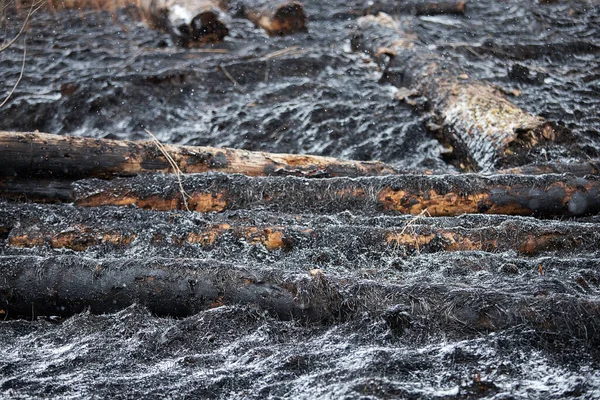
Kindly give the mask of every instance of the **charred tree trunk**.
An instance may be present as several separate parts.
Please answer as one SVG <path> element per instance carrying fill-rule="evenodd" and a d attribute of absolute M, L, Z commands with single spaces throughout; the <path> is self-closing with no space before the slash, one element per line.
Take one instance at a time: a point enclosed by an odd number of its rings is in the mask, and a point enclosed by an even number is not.
<path fill-rule="evenodd" d="M 569 174 L 574 176 L 583 177 L 587 175 L 600 175 L 600 161 L 596 160 L 590 160 L 590 161 L 578 163 L 540 163 L 525 165 L 523 166 L 499 170 L 498 173 L 505 174 L 528 175 L 553 174 Z"/>
<path fill-rule="evenodd" d="M 392 330 L 399 335 L 414 329 L 428 329 L 433 325 L 445 332 L 460 336 L 524 327 L 531 329 L 542 338 L 578 338 L 594 345 L 600 342 L 600 303 L 593 299 L 565 293 L 547 293 L 542 296 L 531 293 L 504 293 L 461 287 L 426 285 L 399 285 L 329 277 L 320 270 L 312 270 L 303 276 L 284 278 L 281 273 L 270 271 L 251 271 L 226 264 L 192 259 L 125 259 L 99 260 L 72 256 L 42 257 L 0 257 L 0 313 L 9 318 L 34 318 L 38 316 L 69 316 L 87 309 L 94 313 L 114 312 L 136 303 L 144 305 L 156 314 L 183 317 L 211 308 L 229 304 L 253 305 L 285 319 L 297 319 L 308 322 L 325 322 L 342 321 L 360 313 L 382 314 Z"/>
<path fill-rule="evenodd" d="M 22 133 L 0 132 L 0 151 L 3 161 L 0 165 L 0 177 L 71 179 L 77 179 L 94 177 L 107 178 L 118 176 L 129 176 L 147 172 L 175 172 L 167 159 L 154 142 L 148 141 L 137 142 L 62 136 L 39 133 Z M 267 153 L 223 148 L 162 145 L 182 173 L 202 173 L 212 171 L 243 174 L 251 176 L 290 175 L 309 177 L 359 176 L 366 175 L 385 175 L 399 172 L 390 166 L 379 162 L 346 161 L 328 157 Z"/>
<path fill-rule="evenodd" d="M 304 11 L 304 7 L 300 2 L 287 0 L 273 2 L 269 0 L 234 0 L 229 2 L 229 8 L 238 15 L 242 15 L 247 18 L 257 26 L 262 28 L 271 36 L 282 36 L 307 31 L 307 17 Z"/>
<path fill-rule="evenodd" d="M 322 249 L 333 248 L 349 257 L 356 257 L 367 249 L 374 253 L 406 256 L 440 252 L 477 251 L 493 253 L 511 251 L 528 257 L 544 253 L 570 255 L 574 250 L 579 254 L 593 254 L 600 246 L 600 233 L 594 224 L 554 221 L 539 221 L 516 218 L 495 217 L 467 219 L 457 222 L 450 218 L 409 217 L 393 220 L 394 226 L 372 226 L 370 221 L 343 225 L 325 224 L 298 216 L 290 216 L 286 219 L 262 215 L 255 221 L 229 214 L 221 218 L 209 217 L 193 225 L 173 223 L 173 216 L 165 213 L 113 208 L 103 210 L 65 206 L 12 205 L 1 203 L 0 229 L 6 239 L 6 250 L 17 251 L 24 248 L 53 249 L 68 249 L 79 252 L 90 251 L 105 251 L 112 255 L 135 252 L 146 253 L 153 248 L 160 254 L 184 255 L 186 249 L 196 249 L 206 252 L 228 248 L 241 248 L 246 245 L 259 246 L 270 252 L 282 252 L 293 257 L 294 252 L 312 251 L 316 254 Z M 50 222 L 39 217 L 44 213 L 53 216 Z"/>
<path fill-rule="evenodd" d="M 143 304 L 156 314 L 167 316 L 188 316 L 207 309 L 229 304 L 253 304 L 284 319 L 296 318 L 310 320 L 327 319 L 330 311 L 326 296 L 305 301 L 298 297 L 302 282 L 288 280 L 269 271 L 251 271 L 215 261 L 155 259 L 150 260 L 128 259 L 98 260 L 72 256 L 44 257 L 0 257 L 0 308 L 5 316 L 12 318 L 41 316 L 69 316 L 89 309 L 95 313 L 115 312 L 135 303 Z M 303 285 L 318 291 L 318 284 L 308 279 Z"/>
<path fill-rule="evenodd" d="M 219 212 L 227 210 L 264 208 L 270 210 L 299 213 L 306 212 L 322 213 L 343 211 L 400 213 L 417 215 L 423 213 L 433 216 L 451 216 L 476 213 L 515 215 L 534 215 L 543 217 L 588 215 L 600 212 L 600 182 L 596 177 L 576 178 L 566 175 L 516 176 L 441 175 L 437 176 L 413 175 L 373 178 L 308 180 L 300 178 L 251 178 L 242 176 L 212 175 L 189 175 L 182 178 L 181 186 L 177 177 L 155 174 L 105 181 L 97 179 L 78 181 L 70 186 L 56 186 L 56 197 L 50 188 L 43 188 L 37 183 L 30 187 L 17 180 L 4 179 L 0 181 L 0 193 L 1 197 L 58 202 L 66 193 L 77 205 L 94 207 L 105 205 L 125 206 L 132 205 L 142 208 L 162 211 L 188 208 L 198 212 Z"/>
<path fill-rule="evenodd" d="M 358 30 L 352 40 L 353 48 L 371 54 L 385 67 L 384 79 L 400 88 L 409 88 L 426 97 L 436 125 L 440 126 L 441 139 L 452 147 L 452 156 L 464 171 L 480 170 L 487 171 L 526 164 L 531 161 L 531 155 L 546 147 L 572 139 L 571 133 L 565 128 L 528 113 L 511 103 L 501 91 L 488 84 L 471 79 L 458 67 L 441 54 L 418 45 L 417 38 L 404 31 L 397 21 L 385 14 L 381 13 L 376 16 L 361 17 L 358 21 Z"/>
<path fill-rule="evenodd" d="M 84 0 L 52 0 L 48 3 L 51 8 L 60 9 L 66 9 L 97 8 L 109 10 L 131 6 L 136 7 L 146 24 L 152 28 L 164 31 L 170 34 L 176 43 L 183 46 L 201 45 L 206 43 L 219 42 L 228 34 L 228 30 L 219 0 Z"/>
<path fill-rule="evenodd" d="M 470 45 L 464 44 L 450 45 L 455 49 L 466 49 L 469 51 L 473 51 L 479 54 L 488 54 L 501 59 L 524 60 L 544 58 L 561 59 L 571 55 L 584 54 L 600 54 L 600 46 L 589 42 L 583 41 L 560 42 L 545 44 L 500 44 L 496 43 L 492 40 L 488 40 L 480 45 Z"/>
<path fill-rule="evenodd" d="M 465 11 L 467 2 L 463 0 L 459 1 L 434 1 L 412 0 L 408 1 L 386 0 L 380 0 L 369 4 L 365 11 L 365 14 L 371 14 L 375 15 L 381 12 L 392 15 L 406 14 L 421 15 L 438 15 L 442 14 L 463 15 Z"/>

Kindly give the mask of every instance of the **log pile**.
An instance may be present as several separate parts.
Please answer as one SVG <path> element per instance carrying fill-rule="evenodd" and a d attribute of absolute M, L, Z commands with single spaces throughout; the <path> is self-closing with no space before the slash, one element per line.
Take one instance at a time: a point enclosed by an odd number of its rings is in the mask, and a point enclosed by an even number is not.
<path fill-rule="evenodd" d="M 50 0 L 47 5 L 51 10 L 72 9 L 98 9 L 112 11 L 122 8 L 132 7 L 149 27 L 169 33 L 176 44 L 186 47 L 222 42 L 229 32 L 228 21 L 232 14 L 241 15 L 265 31 L 269 36 L 282 36 L 307 31 L 307 18 L 302 3 L 294 1 L 273 2 L 269 1 L 247 0 L 237 2 L 224 0 L 103 0 L 99 1 L 81 0 Z"/>
<path fill-rule="evenodd" d="M 415 95 L 428 100 L 423 108 L 439 138 L 452 149 L 451 161 L 465 173 L 433 173 L 429 171 L 404 171 L 382 162 L 342 160 L 329 157 L 258 152 L 226 148 L 164 145 L 155 140 L 138 142 L 53 135 L 44 133 L 0 132 L 0 315 L 6 318 L 67 317 L 89 308 L 94 313 L 115 312 L 138 302 L 157 315 L 184 317 L 200 311 L 231 304 L 249 304 L 282 318 L 311 323 L 339 322 L 369 313 L 383 319 L 397 335 L 414 328 L 439 324 L 447 333 L 461 335 L 527 327 L 540 335 L 600 343 L 600 305 L 595 297 L 600 287 L 598 268 L 600 194 L 599 161 L 582 159 L 567 128 L 517 107 L 497 87 L 471 78 L 452 60 L 444 61 L 439 51 L 419 44 L 418 39 L 393 18 L 382 13 L 360 17 L 352 37 L 353 50 L 366 53 L 383 68 L 383 80 L 398 87 L 401 99 L 414 102 Z M 170 32 L 182 46 L 221 41 L 228 34 L 227 15 L 243 15 L 273 37 L 306 30 L 307 19 L 300 3 L 139 0 L 136 4 L 150 26 Z M 391 4 L 385 1 L 374 3 L 367 12 L 426 14 L 459 14 L 465 12 L 465 2 Z M 576 163 L 531 163 L 550 146 L 560 146 Z M 56 8 L 77 8 L 89 5 L 85 1 L 49 2 Z M 431 284 L 431 277 L 421 271 L 442 275 L 448 285 Z M 468 279 L 477 274 L 491 277 L 471 287 Z M 568 284 L 553 284 L 556 276 Z"/>
<path fill-rule="evenodd" d="M 366 163 L 319 157 L 258 153 L 229 149 L 159 145 L 155 141 L 137 142 L 64 137 L 38 133 L 5 133 L 0 133 L 0 151 L 9 158 L 1 165 L 0 192 L 0 311 L 6 318 L 66 317 L 87 309 L 97 313 L 114 312 L 138 302 L 157 314 L 181 317 L 226 304 L 251 304 L 284 319 L 293 319 L 309 323 L 328 323 L 349 319 L 362 312 L 380 314 L 397 334 L 434 322 L 451 335 L 478 334 L 524 326 L 549 337 L 573 337 L 600 344 L 597 328 L 598 304 L 565 289 L 524 288 L 522 293 L 485 288 L 467 290 L 460 281 L 450 280 L 445 287 L 421 284 L 422 277 L 409 278 L 407 282 L 360 279 L 326 271 L 330 268 L 364 269 L 366 274 L 390 274 L 376 269 L 410 270 L 426 256 L 434 269 L 454 269 L 450 276 L 484 270 L 502 280 L 561 275 L 583 291 L 595 292 L 599 283 L 597 252 L 600 240 L 596 222 L 583 218 L 600 212 L 600 183 L 596 176 L 548 173 L 545 166 L 530 167 L 540 175 L 511 174 L 412 175 L 377 162 Z M 575 329 L 565 314 L 584 311 L 587 322 Z M 579 221 L 543 221 L 539 217 L 578 217 Z M 587 172 L 594 162 L 572 168 Z M 485 255 L 485 265 L 473 259 Z M 30 201 L 58 203 L 54 205 L 35 204 Z"/>

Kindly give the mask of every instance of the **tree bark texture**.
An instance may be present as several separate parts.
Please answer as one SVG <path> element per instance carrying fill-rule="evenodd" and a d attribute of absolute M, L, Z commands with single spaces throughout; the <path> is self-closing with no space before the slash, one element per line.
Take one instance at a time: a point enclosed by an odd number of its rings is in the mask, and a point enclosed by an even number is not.
<path fill-rule="evenodd" d="M 0 164 L 0 177 L 75 179 L 94 177 L 109 178 L 116 176 L 129 176 L 147 172 L 175 172 L 164 155 L 153 141 L 138 142 L 63 136 L 40 133 L 26 133 L 0 132 L 0 153 L 4 162 Z M 250 176 L 290 175 L 308 177 L 330 177 L 341 176 L 384 175 L 398 172 L 393 167 L 379 162 L 346 161 L 328 157 L 267 153 L 225 148 L 165 145 L 164 147 L 182 173 L 202 173 L 212 171 L 244 174 Z"/>
<path fill-rule="evenodd" d="M 207 253 L 224 248 L 241 248 L 247 245 L 260 246 L 270 252 L 278 251 L 291 254 L 308 250 L 316 254 L 319 250 L 333 248 L 349 257 L 356 257 L 365 251 L 406 256 L 442 252 L 477 251 L 493 253 L 511 251 L 523 256 L 573 254 L 594 254 L 600 247 L 600 234 L 595 224 L 500 217 L 466 218 L 456 222 L 452 218 L 408 217 L 389 220 L 382 226 L 377 221 L 366 219 L 345 225 L 324 223 L 297 215 L 284 218 L 270 214 L 258 216 L 255 221 L 247 216 L 239 217 L 229 214 L 222 217 L 209 217 L 195 220 L 195 224 L 178 223 L 171 214 L 130 209 L 109 209 L 75 208 L 69 205 L 53 206 L 0 203 L 0 238 L 5 238 L 8 251 L 33 248 L 99 252 L 106 252 L 115 256 L 138 252 L 147 254 L 155 249 L 157 254 L 169 254 L 173 256 Z M 39 218 L 44 214 L 52 218 Z"/>
<path fill-rule="evenodd" d="M 438 15 L 442 14 L 459 15 L 463 15 L 466 9 L 467 1 L 432 1 L 414 0 L 406 1 L 384 0 L 380 0 L 368 4 L 364 14 L 371 14 L 375 15 L 381 12 L 391 15 L 409 14 L 418 15 Z"/>
<path fill-rule="evenodd" d="M 531 329 L 542 338 L 548 336 L 560 340 L 576 338 L 592 344 L 600 344 L 600 303 L 596 300 L 558 291 L 541 296 L 531 292 L 512 293 L 437 285 L 381 283 L 329 276 L 320 270 L 312 270 L 302 275 L 288 276 L 269 270 L 254 271 L 218 262 L 194 259 L 112 259 L 102 260 L 73 256 L 55 256 L 44 258 L 28 256 L 0 256 L 0 312 L 7 318 L 34 318 L 38 316 L 69 316 L 87 309 L 94 313 L 114 312 L 136 303 L 144 305 L 155 314 L 183 317 L 208 309 L 230 304 L 246 304 L 274 314 L 281 318 L 320 323 L 345 320 L 364 312 L 384 313 L 384 318 L 392 330 L 398 333 L 433 325 L 450 335 L 500 331 L 512 328 Z"/>
<path fill-rule="evenodd" d="M 234 7 L 240 10 L 242 14 L 257 26 L 261 27 L 271 36 L 282 36 L 307 31 L 307 25 L 308 19 L 305 13 L 303 5 L 297 1 L 278 1 L 274 2 L 269 0 L 243 0 L 241 1 L 232 1 L 230 7 Z"/>
<path fill-rule="evenodd" d="M 221 8 L 221 2 L 217 0 L 96 0 L 52 0 L 48 3 L 50 8 L 57 9 L 98 9 L 111 10 L 132 6 L 139 12 L 143 20 L 149 27 L 169 33 L 177 44 L 184 46 L 202 45 L 207 43 L 220 42 L 228 33 L 225 14 Z"/>
<path fill-rule="evenodd" d="M 435 123 L 441 127 L 440 134 L 443 140 L 452 146 L 453 154 L 461 168 L 468 171 L 477 170 L 488 171 L 530 163 L 532 154 L 550 144 L 563 143 L 573 135 L 565 128 L 528 113 L 511 103 L 501 91 L 488 84 L 470 78 L 456 65 L 441 54 L 418 45 L 417 38 L 404 30 L 397 21 L 382 12 L 376 16 L 371 15 L 359 18 L 357 30 L 352 40 L 353 48 L 373 55 L 385 68 L 384 79 L 400 88 L 410 88 L 427 98 Z"/>
<path fill-rule="evenodd" d="M 118 178 L 108 181 L 92 179 L 62 185 L 51 180 L 48 187 L 43 187 L 41 182 L 29 183 L 13 179 L 0 179 L 0 196 L 7 198 L 51 202 L 64 201 L 66 197 L 80 206 L 94 207 L 106 205 L 122 206 L 135 205 L 140 208 L 162 211 L 184 209 L 200 212 L 221 212 L 227 210 L 264 208 L 268 210 L 298 213 L 307 212 L 316 213 L 339 212 L 346 210 L 358 212 L 376 212 L 418 215 L 424 213 L 433 216 L 452 216 L 477 213 L 515 215 L 531 215 L 543 217 L 591 215 L 600 211 L 600 182 L 597 177 L 578 178 L 567 175 L 516 176 L 512 175 L 481 176 L 472 174 L 456 175 L 409 175 L 347 179 L 341 178 L 314 180 L 291 177 L 248 177 L 237 175 L 188 175 L 180 177 L 160 174 L 151 174 L 128 178 Z"/>

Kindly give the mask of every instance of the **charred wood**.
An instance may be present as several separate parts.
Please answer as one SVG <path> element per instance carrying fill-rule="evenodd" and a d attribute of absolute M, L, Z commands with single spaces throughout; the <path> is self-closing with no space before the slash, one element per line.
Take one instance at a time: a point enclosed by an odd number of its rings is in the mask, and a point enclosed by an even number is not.
<path fill-rule="evenodd" d="M 516 176 L 512 175 L 481 176 L 475 175 L 409 175 L 350 179 L 338 178 L 315 180 L 291 177 L 254 177 L 219 175 L 187 175 L 182 178 L 181 186 L 177 177 L 160 174 L 152 174 L 128 178 L 118 178 L 108 181 L 95 179 L 78 181 L 71 185 L 70 200 L 81 206 L 93 207 L 107 205 L 122 206 L 135 205 L 140 208 L 162 211 L 188 208 L 198 212 L 221 212 L 227 210 L 263 208 L 267 210 L 300 213 L 304 212 L 323 213 L 350 210 L 358 212 L 381 212 L 418 215 L 425 212 L 432 216 L 451 216 L 476 213 L 516 215 L 532 215 L 544 217 L 592 215 L 600 211 L 600 182 L 597 177 L 577 178 L 567 175 Z M 54 195 L 51 189 L 33 185 L 30 190 L 19 182 L 6 179 L 0 181 L 0 196 L 4 197 L 50 201 L 59 201 L 69 188 L 64 187 Z"/>
<path fill-rule="evenodd" d="M 77 179 L 94 177 L 109 178 L 116 176 L 129 176 L 147 172 L 174 172 L 166 157 L 152 140 L 138 142 L 63 136 L 40 133 L 24 133 L 0 132 L 0 152 L 4 161 L 0 166 L 0 177 L 27 178 Z M 398 172 L 393 167 L 379 162 L 348 161 L 327 157 L 287 154 L 276 154 L 224 148 L 165 145 L 164 147 L 182 173 L 201 173 L 211 171 L 246 174 L 250 176 L 289 175 L 308 177 L 332 177 L 339 176 L 384 175 Z"/>
<path fill-rule="evenodd" d="M 434 327 L 458 338 L 514 328 L 531 329 L 543 340 L 577 339 L 593 345 L 600 343 L 600 303 L 590 297 L 570 294 L 560 289 L 539 293 L 534 290 L 517 293 L 441 285 L 379 283 L 329 276 L 321 270 L 312 270 L 302 275 L 288 276 L 269 270 L 251 270 L 209 260 L 185 259 L 121 259 L 99 260 L 74 256 L 38 257 L 4 257 L 0 258 L 0 310 L 8 318 L 34 318 L 38 316 L 68 316 L 87 309 L 94 313 L 105 313 L 120 310 L 134 304 L 142 304 L 155 314 L 182 317 L 222 305 L 245 304 L 273 313 L 283 319 L 294 319 L 311 323 L 328 323 L 346 320 L 364 312 L 384 318 L 394 333 L 401 335 L 426 331 Z"/>
<path fill-rule="evenodd" d="M 479 54 L 488 54 L 501 59 L 525 60 L 542 58 L 557 59 L 563 59 L 571 55 L 584 54 L 596 54 L 600 53 L 600 46 L 594 44 L 589 42 L 579 41 L 551 43 L 547 44 L 499 44 L 491 40 L 489 40 L 480 45 L 471 45 L 463 44 L 451 46 L 456 49 L 468 49 L 468 51 L 473 51 Z"/>
<path fill-rule="evenodd" d="M 262 28 L 271 36 L 282 36 L 307 31 L 307 23 L 308 19 L 305 13 L 303 5 L 297 1 L 291 1 L 287 0 L 274 2 L 267 0 L 234 0 L 229 2 L 229 8 L 235 15 L 242 15 L 247 18 L 257 26 Z"/>
<path fill-rule="evenodd" d="M 457 65 L 441 54 L 419 45 L 416 37 L 406 32 L 397 21 L 386 14 L 381 13 L 376 16 L 361 17 L 358 21 L 358 29 L 352 40 L 353 49 L 371 54 L 385 69 L 383 79 L 400 88 L 409 88 L 427 99 L 427 104 L 433 115 L 433 125 L 440 127 L 437 132 L 441 140 L 451 145 L 454 161 L 461 169 L 469 171 L 478 170 L 487 171 L 526 164 L 532 161 L 531 155 L 547 147 L 560 144 L 566 147 L 566 141 L 573 136 L 566 128 L 530 114 L 511 103 L 501 91 L 488 84 L 472 79 Z"/>
<path fill-rule="evenodd" d="M 368 5 L 364 13 L 376 15 L 380 12 L 392 15 L 408 14 L 417 15 L 438 15 L 442 14 L 461 15 L 465 13 L 467 2 L 463 0 L 459 1 L 430 1 L 416 0 L 406 1 L 384 0 L 380 0 Z"/>
<path fill-rule="evenodd" d="M 168 32 L 176 43 L 183 46 L 200 45 L 215 42 L 220 42 L 228 33 L 225 15 L 221 8 L 221 3 L 217 0 L 101 0 L 97 1 L 83 0 L 52 0 L 48 2 L 50 8 L 59 9 L 80 9 L 84 8 L 95 9 L 113 10 L 130 6 L 134 6 L 140 14 L 145 23 L 152 28 Z"/>
<path fill-rule="evenodd" d="M 600 175 L 600 161 L 596 160 L 589 160 L 591 161 L 576 163 L 561 163 L 557 162 L 545 163 L 537 163 L 506 169 L 500 170 L 497 172 L 503 174 L 528 175 L 553 174 L 569 174 L 575 176 L 583 177 L 587 175 Z"/>
<path fill-rule="evenodd" d="M 187 249 L 198 249 L 206 253 L 229 248 L 242 248 L 247 245 L 260 246 L 270 252 L 278 251 L 292 254 L 308 250 L 317 253 L 322 249 L 333 248 L 351 258 L 364 253 L 365 249 L 372 253 L 407 256 L 441 252 L 476 251 L 496 253 L 510 251 L 526 256 L 532 256 L 544 253 L 559 254 L 583 253 L 592 254 L 600 248 L 600 234 L 595 224 L 541 221 L 518 218 L 489 217 L 484 221 L 468 219 L 456 223 L 450 219 L 421 217 L 394 220 L 394 226 L 363 225 L 369 221 L 354 225 L 325 224 L 298 216 L 284 219 L 273 217 L 271 221 L 254 221 L 246 217 L 209 218 L 204 220 L 194 220 L 195 224 L 176 223 L 169 214 L 127 209 L 104 209 L 74 208 L 70 206 L 50 207 L 4 204 L 0 213 L 0 232 L 5 232 L 6 251 L 27 248 L 50 249 L 68 249 L 80 252 L 89 250 L 109 252 L 114 255 L 138 250 L 145 253 L 154 248 L 158 254 L 184 255 Z M 51 219 L 39 217 L 43 214 L 53 215 Z"/>
<path fill-rule="evenodd" d="M 287 281 L 283 276 L 266 271 L 251 271 L 216 261 L 155 259 L 150 260 L 130 259 L 97 260 L 71 256 L 45 257 L 0 257 L 0 281 L 0 308 L 12 318 L 46 315 L 69 316 L 89 308 L 93 313 L 106 313 L 120 310 L 135 303 L 143 304 L 156 314 L 168 316 L 188 316 L 203 310 L 229 304 L 253 304 L 285 319 L 313 317 L 311 306 L 297 300 L 298 283 Z M 320 313 L 328 311 L 324 307 L 315 317 L 325 316 Z"/>

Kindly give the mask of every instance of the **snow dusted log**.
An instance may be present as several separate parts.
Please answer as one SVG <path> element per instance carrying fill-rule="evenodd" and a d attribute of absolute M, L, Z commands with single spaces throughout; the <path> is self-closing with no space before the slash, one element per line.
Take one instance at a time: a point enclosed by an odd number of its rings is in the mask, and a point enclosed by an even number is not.
<path fill-rule="evenodd" d="M 384 316 L 389 327 L 398 334 L 403 334 L 424 325 L 434 324 L 437 328 L 459 337 L 511 329 L 532 330 L 537 340 L 541 341 L 560 342 L 575 338 L 590 344 L 600 344 L 600 303 L 597 298 L 563 293 L 513 293 L 495 290 L 491 288 L 476 288 L 454 287 L 446 285 L 412 285 L 404 288 L 396 299 L 399 303 L 388 308 Z M 391 296 L 388 290 L 386 295 Z"/>
<path fill-rule="evenodd" d="M 373 2 L 369 2 L 364 14 L 371 14 L 375 15 L 381 12 L 393 15 L 407 14 L 420 15 L 438 15 L 442 14 L 463 15 L 466 9 L 467 2 L 463 0 L 457 1 L 437 1 L 415 0 L 404 1 L 390 0 L 380 0 Z"/>
<path fill-rule="evenodd" d="M 527 256 L 549 253 L 553 254 L 594 253 L 600 246 L 600 233 L 594 224 L 491 216 L 487 217 L 463 218 L 459 221 L 449 218 L 408 217 L 398 218 L 385 222 L 385 226 L 370 225 L 376 221 L 365 221 L 347 224 L 328 224 L 298 216 L 278 217 L 278 214 L 260 214 L 255 222 L 247 215 L 240 217 L 229 215 L 198 218 L 182 212 L 174 222 L 172 214 L 120 208 L 78 208 L 67 205 L 56 206 L 0 203 L 0 233 L 5 232 L 7 249 L 14 251 L 24 248 L 106 251 L 112 255 L 127 254 L 134 252 L 179 255 L 188 254 L 195 250 L 208 253 L 225 249 L 261 246 L 268 251 L 282 251 L 286 253 L 311 251 L 317 253 L 323 249 L 333 248 L 351 258 L 364 254 L 365 249 L 382 254 L 418 255 L 428 253 L 466 251 L 499 252 L 511 251 Z M 39 215 L 48 215 L 47 219 L 40 219 Z"/>
<path fill-rule="evenodd" d="M 230 8 L 239 9 L 238 13 L 242 14 L 257 26 L 261 27 L 271 36 L 282 36 L 307 31 L 307 23 L 308 19 L 304 11 L 303 5 L 297 1 L 282 1 L 260 0 L 246 0 L 236 1 L 234 0 L 230 2 Z"/>
<path fill-rule="evenodd" d="M 456 163 L 465 171 L 480 170 L 487 171 L 526 164 L 533 160 L 532 156 L 557 143 L 567 149 L 567 139 L 572 139 L 572 134 L 565 128 L 528 113 L 510 102 L 502 92 L 489 84 L 472 79 L 447 57 L 424 46 L 419 46 L 416 37 L 406 32 L 397 21 L 386 14 L 381 13 L 376 16 L 371 15 L 359 18 L 356 32 L 352 39 L 353 50 L 366 52 L 376 58 L 385 68 L 384 79 L 408 94 L 402 98 L 408 98 L 413 92 L 426 97 L 434 118 L 434 125 L 439 126 L 439 134 L 442 140 L 451 146 Z"/>
<path fill-rule="evenodd" d="M 115 176 L 129 176 L 146 172 L 174 172 L 166 157 L 153 141 L 142 141 L 138 142 L 63 136 L 40 133 L 26 133 L 0 132 L 0 151 L 3 161 L 0 165 L 0 177 L 74 179 L 97 177 L 108 178 Z M 327 157 L 257 152 L 226 148 L 178 146 L 164 144 L 164 147 L 182 173 L 202 173 L 210 171 L 245 174 L 250 176 L 275 175 L 291 175 L 307 177 L 320 177 L 378 175 L 398 173 L 393 167 L 379 162 L 348 161 Z"/>
<path fill-rule="evenodd" d="M 135 205 L 140 208 L 162 211 L 180 209 L 201 212 L 216 212 L 241 209 L 260 209 L 297 213 L 307 212 L 316 213 L 340 212 L 346 210 L 357 212 L 380 212 L 418 215 L 424 213 L 434 216 L 451 216 L 476 213 L 515 215 L 532 215 L 544 217 L 590 215 L 600 211 L 600 181 L 597 177 L 577 178 L 567 175 L 516 176 L 512 175 L 481 176 L 472 174 L 458 175 L 407 175 L 348 179 L 340 178 L 310 180 L 292 177 L 250 177 L 218 174 L 181 176 L 181 186 L 178 177 L 160 174 L 149 174 L 128 178 L 118 178 L 108 181 L 93 179 L 80 181 L 61 187 L 41 188 L 39 183 L 29 188 L 14 180 L 8 179 L 0 180 L 0 196 L 35 201 L 64 201 L 65 194 L 78 205 L 94 207 L 106 205 L 122 206 Z M 56 189 L 56 196 L 51 192 Z"/>
<path fill-rule="evenodd" d="M 134 6 L 139 12 L 145 23 L 152 28 L 168 32 L 177 44 L 184 46 L 199 45 L 215 42 L 221 42 L 228 32 L 220 0 L 49 0 L 48 6 L 55 9 L 94 9 L 113 10 L 130 6 Z"/>

